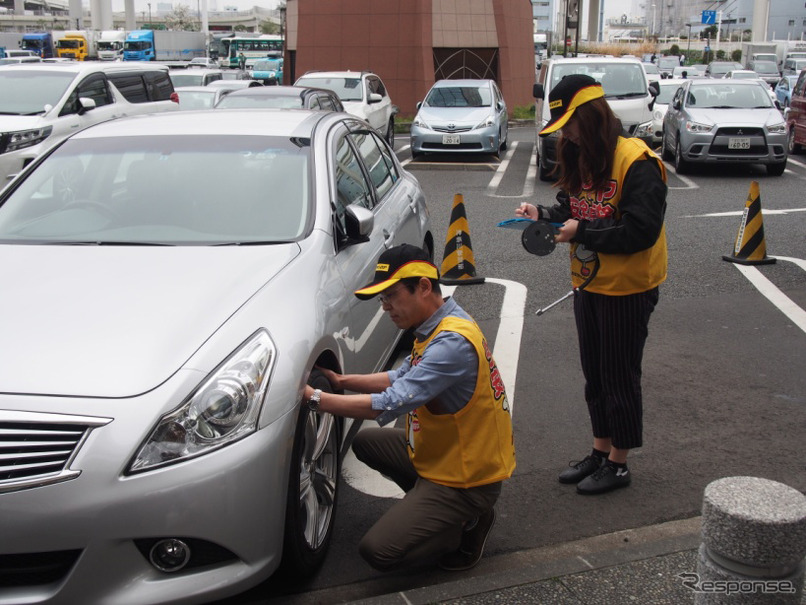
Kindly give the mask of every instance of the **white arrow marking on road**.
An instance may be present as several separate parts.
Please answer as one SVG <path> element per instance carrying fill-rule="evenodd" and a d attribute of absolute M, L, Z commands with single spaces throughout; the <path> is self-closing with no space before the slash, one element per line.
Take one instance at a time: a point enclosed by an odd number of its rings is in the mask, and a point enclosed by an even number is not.
<path fill-rule="evenodd" d="M 514 409 L 514 397 L 527 291 L 526 286 L 517 282 L 486 277 L 486 281 L 504 286 L 505 290 L 493 354 L 506 389 L 511 414 Z M 342 472 L 345 479 L 354 489 L 373 496 L 391 498 L 402 498 L 404 494 L 396 484 L 357 460 L 350 449 L 343 460 Z M 443 293 L 449 297 L 456 287 L 442 286 Z M 365 422 L 364 426 L 377 426 L 374 422 Z M 385 426 L 389 428 L 394 427 L 394 422 Z"/>

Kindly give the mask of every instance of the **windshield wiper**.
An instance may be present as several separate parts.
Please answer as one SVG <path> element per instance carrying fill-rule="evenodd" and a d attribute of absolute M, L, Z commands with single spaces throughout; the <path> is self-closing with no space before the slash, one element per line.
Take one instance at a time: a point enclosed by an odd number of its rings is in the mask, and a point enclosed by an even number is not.
<path fill-rule="evenodd" d="M 649 93 L 637 92 L 627 92 L 629 93 L 609 94 L 604 95 L 607 98 L 616 98 L 620 99 L 627 98 L 642 97 L 647 95 Z"/>
<path fill-rule="evenodd" d="M 214 246 L 243 246 L 266 245 L 282 244 L 293 243 L 294 240 L 273 240 L 269 241 L 245 241 L 223 242 L 212 244 L 210 245 Z"/>
<path fill-rule="evenodd" d="M 70 240 L 55 240 L 53 241 L 44 241 L 30 242 L 42 245 L 57 245 L 80 246 L 170 246 L 176 246 L 176 244 L 159 242 L 127 241 L 118 241 L 88 240 L 84 241 L 78 240 L 74 241 Z"/>

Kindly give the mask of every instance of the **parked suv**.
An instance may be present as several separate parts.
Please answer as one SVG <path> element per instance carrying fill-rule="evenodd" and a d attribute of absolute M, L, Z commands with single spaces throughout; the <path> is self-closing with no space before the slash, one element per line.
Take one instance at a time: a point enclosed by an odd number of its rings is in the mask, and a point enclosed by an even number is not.
<path fill-rule="evenodd" d="M 786 115 L 788 143 L 788 150 L 790 154 L 802 153 L 806 144 L 806 69 L 802 69 L 792 90 L 789 110 Z"/>
<path fill-rule="evenodd" d="M 564 76 L 572 74 L 587 74 L 602 83 L 606 101 L 621 121 L 626 135 L 640 138 L 651 146 L 653 137 L 652 110 L 658 91 L 657 83 L 649 84 L 644 70 L 640 62 L 633 58 L 612 58 L 603 57 L 565 58 L 559 57 L 543 61 L 538 72 L 538 79 L 533 89 L 533 94 L 536 99 L 536 128 L 539 133 L 550 119 L 548 98 L 551 90 Z M 556 161 L 556 142 L 560 135 L 558 131 L 546 137 L 537 137 L 537 162 L 540 180 L 550 180 Z"/>
<path fill-rule="evenodd" d="M 309 72 L 305 74 L 296 81 L 294 85 L 327 89 L 334 91 L 338 95 L 344 106 L 344 110 L 369 122 L 387 141 L 392 146 L 394 142 L 394 117 L 397 112 L 397 107 L 393 105 L 386 88 L 379 76 L 367 71 L 360 72 L 346 71 L 329 71 L 327 72 Z"/>
<path fill-rule="evenodd" d="M 178 104 L 172 97 L 174 89 L 168 76 L 168 67 L 145 64 L 66 62 L 67 63 L 12 65 L 0 67 L 0 189 L 9 178 L 19 172 L 47 148 L 74 133 L 94 124 L 123 116 L 178 109 Z"/>

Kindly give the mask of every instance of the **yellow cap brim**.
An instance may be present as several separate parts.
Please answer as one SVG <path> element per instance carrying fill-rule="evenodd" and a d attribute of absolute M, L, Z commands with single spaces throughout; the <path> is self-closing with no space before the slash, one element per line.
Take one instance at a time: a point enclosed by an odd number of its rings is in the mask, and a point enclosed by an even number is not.
<path fill-rule="evenodd" d="M 402 279 L 413 277 L 425 277 L 431 279 L 439 279 L 439 273 L 436 267 L 431 263 L 424 261 L 412 261 L 403 265 L 386 279 L 377 283 L 370 284 L 354 292 L 357 297 L 364 299 L 370 298 L 390 287 Z"/>
<path fill-rule="evenodd" d="M 543 130 L 539 131 L 539 136 L 544 136 L 552 133 L 562 128 L 568 121 L 573 114 L 574 110 L 581 105 L 595 99 L 604 97 L 603 87 L 597 84 L 588 86 L 581 89 L 575 94 L 565 112 L 558 118 L 554 121 L 550 121 Z"/>

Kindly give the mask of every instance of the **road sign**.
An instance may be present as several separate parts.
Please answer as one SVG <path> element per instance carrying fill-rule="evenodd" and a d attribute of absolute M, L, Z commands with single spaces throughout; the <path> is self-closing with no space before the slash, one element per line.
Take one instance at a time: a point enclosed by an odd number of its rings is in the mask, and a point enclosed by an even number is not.
<path fill-rule="evenodd" d="M 712 10 L 702 10 L 702 18 L 701 20 L 702 24 L 711 25 L 716 23 L 716 11 Z"/>

